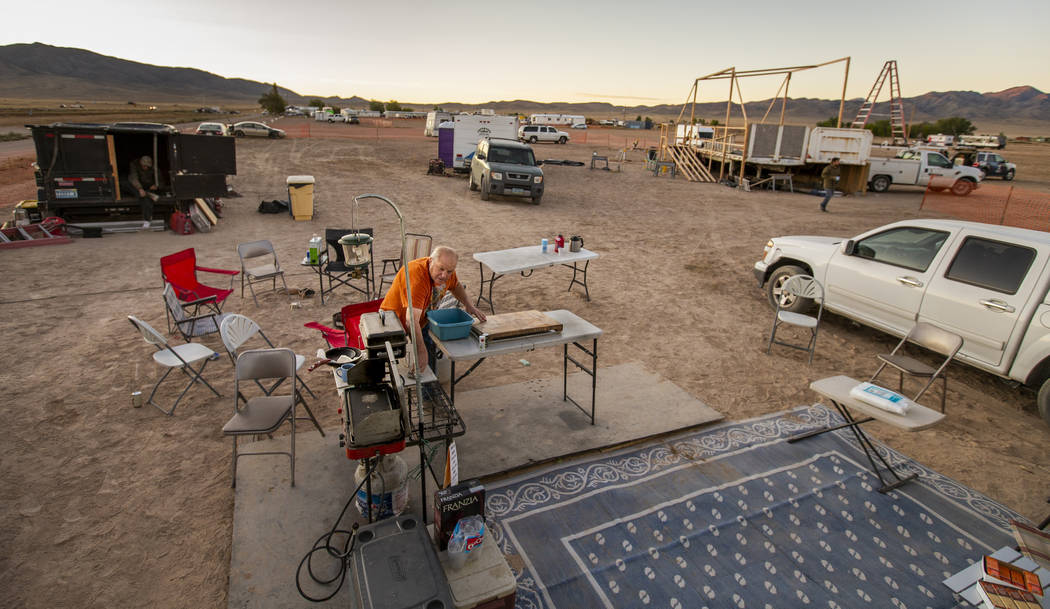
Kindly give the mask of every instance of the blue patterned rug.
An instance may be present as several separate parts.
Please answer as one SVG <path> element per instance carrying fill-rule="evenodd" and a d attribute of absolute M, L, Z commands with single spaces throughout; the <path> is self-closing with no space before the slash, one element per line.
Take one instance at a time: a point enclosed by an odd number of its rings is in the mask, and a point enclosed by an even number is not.
<path fill-rule="evenodd" d="M 683 436 L 559 466 L 515 480 L 492 485 L 487 490 L 486 505 L 492 539 L 500 545 L 518 580 L 516 607 L 523 609 L 631 608 L 710 609 L 860 608 L 939 609 L 957 607 L 960 600 L 940 582 L 973 562 L 979 555 L 1013 543 L 1007 522 L 1018 514 L 888 448 L 875 444 L 890 464 L 921 477 L 888 494 L 877 493 L 879 481 L 868 469 L 867 460 L 848 428 L 790 444 L 785 439 L 800 432 L 840 421 L 838 414 L 818 405 L 756 419 L 725 424 Z"/>

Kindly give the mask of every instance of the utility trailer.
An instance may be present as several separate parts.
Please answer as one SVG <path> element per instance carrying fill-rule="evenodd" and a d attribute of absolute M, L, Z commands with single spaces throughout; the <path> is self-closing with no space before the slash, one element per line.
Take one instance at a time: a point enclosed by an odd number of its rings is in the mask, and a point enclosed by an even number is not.
<path fill-rule="evenodd" d="M 120 185 L 127 180 L 127 172 L 133 160 L 149 154 L 153 159 L 159 200 L 154 204 L 154 216 L 166 219 L 174 209 L 186 209 L 194 199 L 224 197 L 227 193 L 226 176 L 236 174 L 235 137 L 185 134 L 168 125 L 145 123 L 123 124 L 55 123 L 50 125 L 29 125 L 36 149 L 37 161 L 36 179 L 38 204 L 44 216 L 57 216 L 69 221 L 99 221 L 136 219 L 141 217 L 139 199 L 122 194 Z"/>
<path fill-rule="evenodd" d="M 441 137 L 439 133 L 439 154 L 446 166 L 459 171 L 468 171 L 478 143 L 482 138 L 501 138 L 517 140 L 518 136 L 518 118 L 514 116 L 497 116 L 460 114 L 453 117 L 452 146 L 445 148 L 446 152 L 442 154 Z"/>

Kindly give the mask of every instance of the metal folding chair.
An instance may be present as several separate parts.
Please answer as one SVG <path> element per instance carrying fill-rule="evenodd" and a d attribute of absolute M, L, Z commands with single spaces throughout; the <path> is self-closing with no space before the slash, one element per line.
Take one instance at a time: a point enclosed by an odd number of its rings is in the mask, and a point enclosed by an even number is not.
<path fill-rule="evenodd" d="M 171 416 L 181 399 L 195 383 L 200 382 L 207 386 L 216 396 L 222 397 L 202 376 L 203 370 L 210 359 L 217 354 L 211 349 L 198 343 L 187 343 L 174 346 L 169 345 L 165 338 L 147 323 L 129 314 L 128 319 L 141 334 L 144 340 L 156 348 L 153 358 L 156 363 L 166 368 L 165 374 L 155 383 L 147 401 L 165 414 Z M 153 400 L 160 385 L 174 369 L 178 369 L 189 377 L 189 381 L 170 409 L 166 410 Z M 200 368 L 192 367 L 200 361 Z"/>
<path fill-rule="evenodd" d="M 818 304 L 817 316 L 813 316 L 784 310 L 781 307 L 783 303 L 782 299 L 777 299 L 777 307 L 773 323 L 772 331 L 767 346 L 767 355 L 771 352 L 772 345 L 777 344 L 804 351 L 809 353 L 808 364 L 812 362 L 824 301 L 824 290 L 819 281 L 808 275 L 795 275 L 788 278 L 783 284 L 782 293 L 794 298 L 810 299 Z M 783 323 L 809 330 L 810 336 L 808 343 L 804 345 L 776 340 L 778 329 Z"/>
<path fill-rule="evenodd" d="M 881 364 L 869 381 L 874 383 L 876 378 L 888 365 L 899 371 L 898 392 L 903 393 L 903 379 L 906 375 L 929 379 L 913 399 L 916 403 L 939 376 L 942 381 L 941 412 L 945 412 L 947 385 L 947 366 L 961 348 L 964 338 L 926 322 L 918 322 L 897 345 L 890 354 L 876 356 Z M 944 356 L 944 360 L 937 369 L 900 351 L 909 342 Z"/>
<path fill-rule="evenodd" d="M 241 264 L 241 295 L 242 299 L 245 284 L 247 284 L 257 307 L 258 303 L 253 284 L 264 282 L 268 280 L 272 282 L 272 290 L 276 292 L 276 281 L 279 277 L 287 293 L 287 286 L 274 249 L 272 243 L 268 240 L 260 240 L 237 245 L 237 249 Z"/>
<path fill-rule="evenodd" d="M 430 235 L 414 233 L 406 233 L 406 238 L 404 250 L 402 254 L 407 256 L 408 261 L 423 257 L 429 256 L 432 248 L 432 238 Z M 384 283 L 388 283 L 392 284 L 401 265 L 402 257 L 395 258 L 383 259 L 383 266 L 381 272 L 381 279 L 377 295 L 382 295 Z"/>

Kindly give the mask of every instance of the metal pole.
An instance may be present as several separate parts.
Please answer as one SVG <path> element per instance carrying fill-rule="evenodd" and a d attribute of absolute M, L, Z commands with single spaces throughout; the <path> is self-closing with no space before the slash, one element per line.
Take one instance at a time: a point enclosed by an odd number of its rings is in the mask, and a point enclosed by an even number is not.
<path fill-rule="evenodd" d="M 843 83 L 842 94 L 840 98 L 840 104 L 837 122 L 837 127 L 841 129 L 842 123 L 842 117 L 843 111 L 850 65 L 850 57 L 845 57 L 845 71 Z"/>

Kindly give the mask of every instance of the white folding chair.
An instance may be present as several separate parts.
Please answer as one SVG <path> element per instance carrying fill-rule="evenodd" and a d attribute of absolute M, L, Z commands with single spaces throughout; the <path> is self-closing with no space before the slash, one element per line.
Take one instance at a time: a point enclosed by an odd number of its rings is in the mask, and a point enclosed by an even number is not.
<path fill-rule="evenodd" d="M 777 344 L 808 352 L 809 356 L 808 364 L 812 362 L 824 301 L 824 293 L 822 285 L 810 275 L 795 275 L 788 278 L 782 286 L 782 295 L 787 295 L 793 303 L 801 298 L 812 301 L 818 304 L 816 316 L 782 310 L 783 298 L 777 298 L 777 307 L 767 348 L 767 355 L 771 352 L 772 345 Z M 809 330 L 810 336 L 808 343 L 804 345 L 776 340 L 778 329 L 783 323 Z"/>
<path fill-rule="evenodd" d="M 243 294 L 245 283 L 247 283 L 255 304 L 258 305 L 254 284 L 267 281 L 272 281 L 272 290 L 276 291 L 276 281 L 279 277 L 287 293 L 287 286 L 274 249 L 272 243 L 268 240 L 259 240 L 238 245 L 237 249 L 241 264 L 241 298 Z"/>
<path fill-rule="evenodd" d="M 873 383 L 887 365 L 897 369 L 899 373 L 898 391 L 903 394 L 903 379 L 905 375 L 929 379 L 913 399 L 916 403 L 939 376 L 942 380 L 941 413 L 945 412 L 947 387 L 947 367 L 963 344 L 963 338 L 926 322 L 918 322 L 890 353 L 876 356 L 881 364 L 869 381 Z M 901 351 L 909 342 L 944 356 L 944 360 L 937 369 Z"/>
<path fill-rule="evenodd" d="M 200 382 L 207 386 L 216 396 L 222 397 L 202 376 L 203 370 L 210 359 L 217 354 L 211 349 L 198 343 L 188 343 L 172 346 L 168 344 L 164 337 L 147 323 L 129 314 L 128 319 L 141 334 L 144 340 L 158 349 L 152 355 L 156 363 L 166 368 L 164 374 L 155 384 L 148 398 L 148 402 L 165 414 L 171 416 L 182 398 L 195 383 Z M 153 400 L 160 385 L 174 369 L 178 369 L 189 377 L 189 382 L 172 405 L 167 411 Z M 200 361 L 200 367 L 196 369 L 192 366 Z"/>

